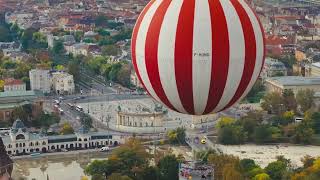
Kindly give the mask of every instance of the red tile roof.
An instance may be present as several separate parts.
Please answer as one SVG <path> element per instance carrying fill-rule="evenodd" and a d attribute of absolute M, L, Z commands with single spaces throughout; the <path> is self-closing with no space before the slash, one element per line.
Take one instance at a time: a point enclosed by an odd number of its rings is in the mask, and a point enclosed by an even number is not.
<path fill-rule="evenodd" d="M 12 85 L 21 85 L 25 83 L 23 81 L 18 79 L 8 78 L 9 79 L 5 79 L 5 86 Z"/>
<path fill-rule="evenodd" d="M 291 37 L 284 37 L 273 35 L 269 35 L 271 36 L 267 36 L 266 39 L 266 44 L 269 45 L 278 45 L 293 44 L 294 42 L 293 38 Z"/>

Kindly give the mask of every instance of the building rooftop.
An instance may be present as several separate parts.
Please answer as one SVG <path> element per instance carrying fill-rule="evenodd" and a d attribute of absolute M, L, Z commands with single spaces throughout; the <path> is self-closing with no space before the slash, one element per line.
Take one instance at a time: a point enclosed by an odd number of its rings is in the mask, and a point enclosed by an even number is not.
<path fill-rule="evenodd" d="M 320 68 L 320 62 L 314 62 L 316 63 L 312 63 L 312 66 L 319 68 Z"/>
<path fill-rule="evenodd" d="M 76 138 L 78 137 L 74 134 L 69 134 L 71 135 L 62 135 L 48 136 L 48 140 L 54 140 L 67 139 L 72 138 Z"/>
<path fill-rule="evenodd" d="M 34 96 L 41 96 L 41 93 L 36 91 L 9 91 L 7 92 L 0 92 L 0 98 L 15 97 L 19 97 Z"/>
<path fill-rule="evenodd" d="M 22 80 L 10 78 L 6 79 L 5 80 L 4 86 L 5 85 L 6 86 L 17 85 L 21 85 L 25 84 Z"/>
<path fill-rule="evenodd" d="M 311 77 L 293 76 L 282 76 L 280 77 L 272 77 L 267 79 L 267 81 L 276 83 L 280 85 L 287 86 L 296 86 L 313 85 L 320 85 L 320 77 Z"/>

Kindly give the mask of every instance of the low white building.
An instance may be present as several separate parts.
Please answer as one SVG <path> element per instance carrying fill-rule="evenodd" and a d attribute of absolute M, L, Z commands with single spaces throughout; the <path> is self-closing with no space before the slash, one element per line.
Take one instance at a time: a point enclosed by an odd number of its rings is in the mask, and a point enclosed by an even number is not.
<path fill-rule="evenodd" d="M 10 131 L 9 135 L 1 135 L 4 144 L 9 155 L 16 155 L 31 154 L 35 152 L 41 152 L 45 153 L 49 151 L 60 151 L 63 149 L 73 150 L 80 149 L 98 148 L 106 146 L 116 146 L 120 144 L 125 142 L 125 137 L 120 135 L 107 133 L 103 132 L 89 132 L 89 130 L 83 126 L 74 134 L 66 135 L 47 136 L 43 133 L 30 133 L 19 118 L 14 123 Z"/>
<path fill-rule="evenodd" d="M 291 89 L 295 95 L 299 90 L 304 90 L 309 89 L 314 91 L 315 92 L 319 92 L 320 88 L 320 77 L 312 77 L 292 76 L 283 76 L 281 77 L 276 77 L 268 78 L 266 81 L 266 88 L 267 92 L 276 92 L 281 93 L 285 90 L 287 89 L 287 90 Z"/>
<path fill-rule="evenodd" d="M 49 70 L 37 69 L 33 69 L 29 71 L 29 75 L 30 81 L 31 90 L 38 90 L 43 92 L 44 93 L 50 93 L 51 89 L 51 79 Z"/>
<path fill-rule="evenodd" d="M 73 75 L 71 75 L 65 72 L 56 72 L 52 73 L 52 82 L 53 90 L 54 90 L 56 94 L 73 94 L 75 91 L 75 87 Z"/>
<path fill-rule="evenodd" d="M 7 78 L 9 79 L 5 79 L 4 87 L 4 91 L 6 92 L 13 91 L 26 91 L 26 83 L 23 82 L 23 81 L 11 78 Z"/>

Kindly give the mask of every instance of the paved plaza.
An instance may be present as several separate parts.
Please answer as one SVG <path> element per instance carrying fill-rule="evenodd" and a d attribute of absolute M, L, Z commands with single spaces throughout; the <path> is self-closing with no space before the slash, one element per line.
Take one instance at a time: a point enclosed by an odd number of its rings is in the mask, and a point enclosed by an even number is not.
<path fill-rule="evenodd" d="M 121 111 L 131 113 L 139 113 L 141 114 L 146 113 L 150 113 L 154 112 L 154 108 L 161 105 L 157 103 L 153 99 L 149 98 L 142 98 L 144 99 L 122 100 L 118 100 L 112 101 L 81 103 L 77 104 L 83 108 L 85 113 L 89 113 L 92 117 L 101 122 L 102 122 L 111 129 L 116 129 L 116 118 L 117 112 L 121 107 Z M 192 116 L 178 113 L 174 112 L 175 111 L 168 110 L 168 114 L 164 120 L 164 128 L 169 129 L 174 129 L 178 127 L 191 128 L 192 126 Z M 214 119 L 210 121 L 213 126 L 214 123 Z M 210 127 L 210 123 L 209 124 Z"/>

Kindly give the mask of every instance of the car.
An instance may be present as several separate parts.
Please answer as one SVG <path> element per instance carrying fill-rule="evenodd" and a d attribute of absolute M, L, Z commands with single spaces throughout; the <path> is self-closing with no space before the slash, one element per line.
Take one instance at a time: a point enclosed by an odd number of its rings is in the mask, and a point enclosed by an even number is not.
<path fill-rule="evenodd" d="M 58 108 L 59 113 L 62 115 L 64 114 L 64 110 L 60 108 Z"/>
<path fill-rule="evenodd" d="M 202 139 L 201 140 L 201 144 L 206 144 L 206 139 L 204 138 Z"/>
<path fill-rule="evenodd" d="M 60 101 L 58 100 L 54 100 L 54 103 L 57 105 L 61 104 L 60 103 Z"/>
<path fill-rule="evenodd" d="M 100 152 L 106 152 L 110 150 L 110 148 L 108 147 L 102 147 L 100 150 Z"/>

